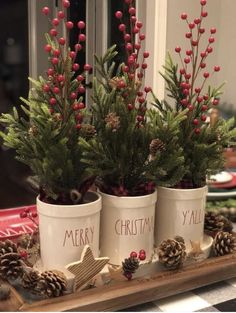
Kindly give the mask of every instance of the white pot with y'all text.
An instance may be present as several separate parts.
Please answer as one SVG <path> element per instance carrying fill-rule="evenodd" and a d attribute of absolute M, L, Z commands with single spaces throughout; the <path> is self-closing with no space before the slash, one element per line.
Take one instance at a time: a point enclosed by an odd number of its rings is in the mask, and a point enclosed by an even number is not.
<path fill-rule="evenodd" d="M 133 251 L 138 252 L 143 249 L 146 251 L 146 258 L 148 261 L 153 252 L 154 236 L 155 208 L 156 200 L 156 191 L 149 195 L 134 197 L 119 197 L 107 194 L 101 193 L 102 197 L 101 228 L 101 255 L 110 257 L 110 264 L 121 265 L 125 258 L 129 257 L 130 253 Z"/>
<path fill-rule="evenodd" d="M 156 223 L 155 224 L 155 242 L 158 246 L 164 240 L 173 238 L 178 235 L 184 238 L 187 250 L 191 249 L 191 242 L 198 242 L 203 243 L 204 231 L 204 224 L 205 208 L 207 191 L 207 187 L 205 186 L 201 188 L 191 189 L 178 189 L 159 187 L 157 191 Z"/>
<path fill-rule="evenodd" d="M 80 260 L 81 254 L 85 245 L 88 245 L 92 248 L 94 256 L 97 257 L 99 253 L 99 241 L 100 221 L 101 197 L 98 193 L 92 192 L 88 192 L 85 196 L 84 203 L 75 205 L 59 205 L 49 204 L 41 201 L 37 197 L 37 208 L 39 216 L 40 248 L 42 263 L 44 268 L 56 268 L 56 266 L 64 266 L 70 263 Z"/>

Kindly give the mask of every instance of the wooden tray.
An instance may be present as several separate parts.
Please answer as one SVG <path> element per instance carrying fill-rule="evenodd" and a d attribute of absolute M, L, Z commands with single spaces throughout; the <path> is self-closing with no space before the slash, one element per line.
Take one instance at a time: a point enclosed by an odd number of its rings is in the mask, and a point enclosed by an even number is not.
<path fill-rule="evenodd" d="M 53 311 L 114 311 L 119 310 L 140 304 L 156 300 L 187 291 L 234 277 L 236 277 L 236 252 L 235 254 L 219 257 L 210 258 L 197 264 L 187 266 L 181 270 L 169 271 L 158 273 L 149 278 L 135 279 L 131 281 L 113 282 L 112 284 L 68 295 L 58 298 L 37 301 L 31 304 L 26 303 L 12 286 L 11 298 L 5 301 L 0 302 L 0 311 L 11 311 L 36 312 L 40 311 L 44 312 Z"/>

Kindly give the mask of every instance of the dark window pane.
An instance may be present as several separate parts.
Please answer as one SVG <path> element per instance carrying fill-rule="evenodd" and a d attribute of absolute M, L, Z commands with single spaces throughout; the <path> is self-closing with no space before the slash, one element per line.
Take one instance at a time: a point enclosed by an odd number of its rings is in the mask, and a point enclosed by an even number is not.
<path fill-rule="evenodd" d="M 28 67 L 29 58 L 28 55 L 28 12 L 26 0 L 13 0 L 9 1 L 0 1 L 0 26 L 2 31 L 0 33 L 0 113 L 11 111 L 13 106 L 20 107 L 19 96 L 27 97 L 29 88 L 28 79 L 29 72 Z M 29 172 L 27 167 L 15 160 L 15 151 L 4 148 L 0 146 L 0 162 L 1 166 L 0 185 L 0 208 L 4 208 L 35 202 L 35 195 L 28 190 L 26 179 Z"/>
<path fill-rule="evenodd" d="M 82 20 L 82 21 L 86 22 L 86 0 L 75 0 L 70 2 L 72 3 L 71 4 L 69 12 L 69 16 L 70 20 L 74 23 L 74 27 L 70 32 L 70 46 L 73 51 L 75 45 L 78 41 L 78 37 L 80 32 L 77 26 L 77 22 Z M 78 72 L 78 74 L 82 72 L 83 72 L 83 66 L 86 62 L 86 56 L 85 43 L 82 43 L 83 48 L 77 55 L 76 62 L 81 65 L 80 69 Z M 85 33 L 84 29 L 82 32 Z"/>
<path fill-rule="evenodd" d="M 130 16 L 128 12 L 128 7 L 126 3 L 124 3 L 124 0 L 108 0 L 108 45 L 109 47 L 115 44 L 117 45 L 117 51 L 119 52 L 115 59 L 115 63 L 119 64 L 126 61 L 127 57 L 126 51 L 125 48 L 125 44 L 123 32 L 121 32 L 118 28 L 120 22 L 115 16 L 115 12 L 119 10 L 123 12 L 122 23 L 123 23 L 128 26 L 126 32 L 130 34 Z M 133 4 L 135 7 L 135 0 Z"/>

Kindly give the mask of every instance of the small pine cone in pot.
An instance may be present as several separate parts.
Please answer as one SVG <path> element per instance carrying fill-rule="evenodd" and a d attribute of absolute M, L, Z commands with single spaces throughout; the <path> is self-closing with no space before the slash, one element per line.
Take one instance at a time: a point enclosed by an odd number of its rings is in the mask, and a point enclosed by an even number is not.
<path fill-rule="evenodd" d="M 50 298 L 53 297 L 57 297 L 63 295 L 64 291 L 66 291 L 67 285 L 67 281 L 65 276 L 62 272 L 55 270 L 49 270 L 51 271 L 46 271 L 42 273 L 40 279 L 37 284 L 36 290 L 37 292 Z"/>
<path fill-rule="evenodd" d="M 177 239 L 172 239 L 164 240 L 159 247 L 159 251 L 158 254 L 160 263 L 162 263 L 166 268 L 171 269 L 175 269 L 181 266 L 186 256 L 186 249 L 183 238 L 178 236 L 179 237 L 174 237 Z"/>
<path fill-rule="evenodd" d="M 223 215 L 212 212 L 207 212 L 205 215 L 204 227 L 205 231 L 214 232 L 222 231 L 226 231 L 231 232 L 233 228 L 233 226 L 231 222 L 225 217 Z"/>
<path fill-rule="evenodd" d="M 135 273 L 135 272 L 139 267 L 139 262 L 138 258 L 134 257 L 128 257 L 130 258 L 126 258 L 122 263 L 122 267 L 124 275 L 127 276 L 127 274 L 131 274 Z"/>
<path fill-rule="evenodd" d="M 31 269 L 29 270 L 24 272 L 23 276 L 22 277 L 22 286 L 26 289 L 31 290 L 29 291 L 34 292 L 37 285 L 41 277 L 39 272 L 35 270 Z"/>
<path fill-rule="evenodd" d="M 15 243 L 8 239 L 5 241 L 0 241 L 0 256 L 1 256 L 8 253 L 16 253 L 17 251 L 17 247 Z"/>
<path fill-rule="evenodd" d="M 165 150 L 165 144 L 159 139 L 153 139 L 150 144 L 149 149 L 151 155 L 155 156 L 158 151 L 162 151 Z"/>
<path fill-rule="evenodd" d="M 82 124 L 82 126 L 80 132 L 80 136 L 86 138 L 86 139 L 90 139 L 94 137 L 96 133 L 96 131 L 95 127 L 89 124 Z"/>
<path fill-rule="evenodd" d="M 228 232 L 219 231 L 216 235 L 213 242 L 213 250 L 215 255 L 218 256 L 222 256 L 228 254 L 230 254 L 236 252 L 236 237 L 232 234 Z"/>
<path fill-rule="evenodd" d="M 22 276 L 23 272 L 23 265 L 21 260 L 21 256 L 17 253 L 16 253 L 12 252 L 14 253 L 9 253 L 5 254 L 0 257 L 0 277 L 2 277 L 5 279 L 12 279 L 14 280 Z"/>

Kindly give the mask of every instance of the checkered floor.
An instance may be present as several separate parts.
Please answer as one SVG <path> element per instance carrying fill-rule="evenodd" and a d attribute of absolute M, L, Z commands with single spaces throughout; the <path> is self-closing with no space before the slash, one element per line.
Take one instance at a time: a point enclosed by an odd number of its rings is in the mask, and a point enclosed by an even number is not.
<path fill-rule="evenodd" d="M 236 312 L 236 278 L 232 279 L 204 287 L 198 288 L 191 292 L 182 293 L 182 294 L 170 297 L 164 299 L 133 307 L 122 311 L 136 312 L 138 311 L 155 312 Z"/>

